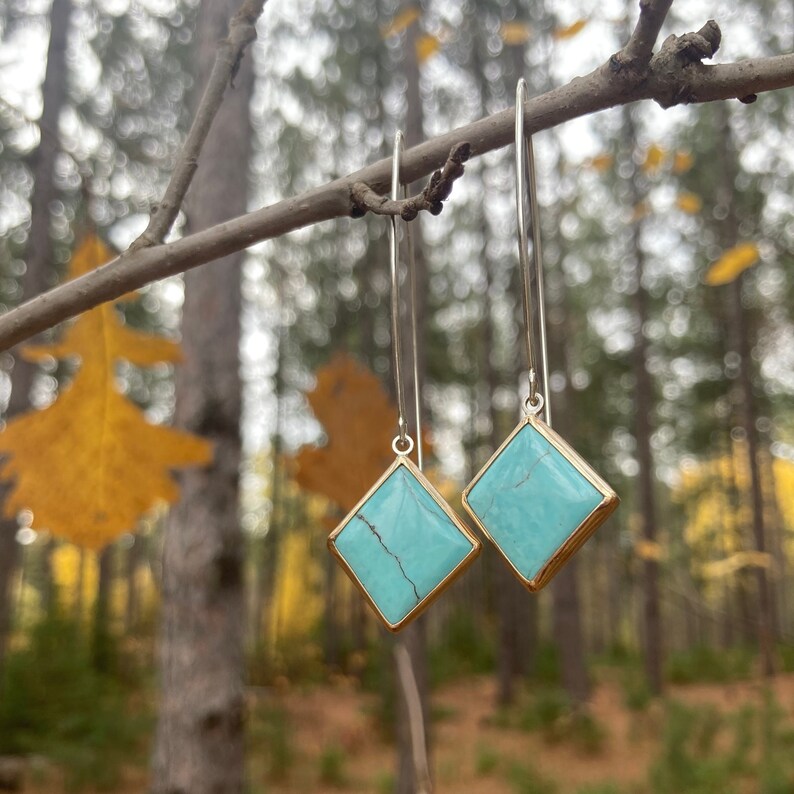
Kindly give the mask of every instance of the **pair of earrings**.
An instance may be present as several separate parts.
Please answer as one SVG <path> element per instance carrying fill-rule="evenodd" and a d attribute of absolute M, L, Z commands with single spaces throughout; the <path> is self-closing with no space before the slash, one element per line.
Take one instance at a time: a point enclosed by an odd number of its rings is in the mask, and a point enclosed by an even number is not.
<path fill-rule="evenodd" d="M 620 503 L 616 493 L 550 426 L 541 244 L 531 139 L 524 135 L 523 107 L 527 97 L 526 82 L 521 79 L 516 91 L 516 206 L 528 365 L 529 393 L 523 404 L 524 417 L 461 495 L 464 508 L 502 556 L 512 571 L 531 592 L 541 589 Z M 407 431 L 399 324 L 399 293 L 397 220 L 392 215 L 390 229 L 392 340 L 398 413 L 398 434 L 392 444 L 396 459 L 328 538 L 329 548 L 386 627 L 395 633 L 417 616 L 480 554 L 482 545 L 423 474 L 416 355 L 415 280 L 410 230 L 408 240 L 418 466 L 408 457 L 415 446 Z M 524 180 L 528 175 L 544 392 L 539 391 L 532 316 Z M 403 136 L 396 133 L 392 167 L 392 199 L 398 199 Z"/>

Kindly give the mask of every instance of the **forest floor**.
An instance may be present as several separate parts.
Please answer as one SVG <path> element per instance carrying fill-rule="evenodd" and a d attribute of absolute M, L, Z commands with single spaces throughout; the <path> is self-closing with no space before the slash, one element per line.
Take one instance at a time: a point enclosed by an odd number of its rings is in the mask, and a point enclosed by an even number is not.
<path fill-rule="evenodd" d="M 606 672 L 594 690 L 586 731 L 573 727 L 537 686 L 521 695 L 518 706 L 502 713 L 495 708 L 495 681 L 491 676 L 468 677 L 439 687 L 432 700 L 435 794 L 643 794 L 647 792 L 794 792 L 794 769 L 784 760 L 783 780 L 771 788 L 758 782 L 769 745 L 782 742 L 783 758 L 794 759 L 794 674 L 780 675 L 769 690 L 759 681 L 671 686 L 664 699 L 630 705 L 625 684 Z M 335 684 L 252 690 L 250 703 L 249 776 L 251 794 L 337 794 L 341 791 L 371 794 L 391 793 L 394 785 L 394 748 L 377 723 L 378 696 L 361 691 L 353 681 L 340 678 Z M 119 794 L 143 793 L 148 785 L 144 768 L 129 768 L 113 791 Z M 63 790 L 55 774 L 33 775 L 25 794 L 59 794 Z"/>

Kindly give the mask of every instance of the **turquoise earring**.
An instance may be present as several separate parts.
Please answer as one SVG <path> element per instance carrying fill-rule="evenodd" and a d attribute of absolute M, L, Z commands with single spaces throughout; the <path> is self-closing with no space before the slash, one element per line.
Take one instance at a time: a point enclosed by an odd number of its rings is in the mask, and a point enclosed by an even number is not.
<path fill-rule="evenodd" d="M 379 618 L 389 631 L 398 631 L 419 615 L 459 575 L 471 564 L 481 551 L 481 542 L 463 523 L 422 473 L 422 451 L 416 355 L 415 281 L 413 256 L 408 231 L 415 400 L 419 467 L 409 457 L 415 442 L 408 436 L 402 373 L 399 288 L 399 250 L 396 217 L 390 216 L 391 322 L 395 385 L 398 407 L 398 433 L 391 446 L 397 458 L 328 538 L 328 547 Z M 403 134 L 398 131 L 395 138 L 392 168 L 392 198 L 398 200 L 400 181 L 400 158 L 403 146 Z"/>
<path fill-rule="evenodd" d="M 524 318 L 528 359 L 529 394 L 523 404 L 524 416 L 517 426 L 463 492 L 463 505 L 479 527 L 495 546 L 512 570 L 530 591 L 540 590 L 617 507 L 620 499 L 609 485 L 551 427 L 543 286 L 542 254 L 532 141 L 524 135 L 523 107 L 527 97 L 526 82 L 521 78 L 516 91 L 516 200 L 520 266 L 522 271 Z M 538 389 L 538 376 L 533 335 L 524 181 L 528 171 L 533 246 L 543 374 L 542 378 L 543 394 Z"/>

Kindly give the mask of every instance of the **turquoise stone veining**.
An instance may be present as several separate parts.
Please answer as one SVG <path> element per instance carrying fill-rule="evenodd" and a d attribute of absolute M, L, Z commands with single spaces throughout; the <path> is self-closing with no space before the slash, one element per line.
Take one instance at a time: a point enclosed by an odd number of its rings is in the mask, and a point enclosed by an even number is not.
<path fill-rule="evenodd" d="M 528 581 L 533 580 L 554 554 L 602 501 L 604 495 L 592 485 L 554 445 L 530 424 L 525 424 L 483 473 L 468 493 L 467 501 L 470 508 L 517 571 Z"/>
<path fill-rule="evenodd" d="M 337 551 L 344 559 L 389 623 L 396 625 L 416 608 L 473 550 L 474 544 L 465 536 L 406 466 L 397 467 L 367 500 L 350 516 L 333 541 Z"/>

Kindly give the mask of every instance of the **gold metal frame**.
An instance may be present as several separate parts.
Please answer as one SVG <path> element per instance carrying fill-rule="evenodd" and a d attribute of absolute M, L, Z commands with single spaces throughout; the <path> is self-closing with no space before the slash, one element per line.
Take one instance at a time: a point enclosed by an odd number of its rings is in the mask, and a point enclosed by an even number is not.
<path fill-rule="evenodd" d="M 389 631 L 396 633 L 418 616 L 438 598 L 457 577 L 471 565 L 482 550 L 482 542 L 462 521 L 414 463 L 405 455 L 398 455 L 395 460 L 336 528 L 329 535 L 327 543 L 329 550 L 335 557 L 377 616 Z M 472 544 L 472 549 L 456 567 L 398 623 L 390 623 L 380 610 L 376 603 L 345 559 L 336 547 L 335 539 L 391 474 L 402 466 L 406 467 L 414 476 L 451 521 Z"/>
<path fill-rule="evenodd" d="M 619 504 L 620 500 L 617 494 L 573 448 L 551 428 L 535 416 L 529 415 L 524 417 L 464 490 L 462 496 L 462 501 L 464 508 L 484 534 L 492 543 L 508 566 L 530 592 L 537 592 L 547 584 L 570 557 L 578 550 L 600 525 L 612 514 Z M 518 571 L 496 542 L 468 502 L 468 496 L 480 479 L 513 439 L 526 425 L 530 425 L 549 441 L 560 454 L 602 494 L 602 500 L 569 536 L 539 571 L 533 579 L 527 579 Z"/>

